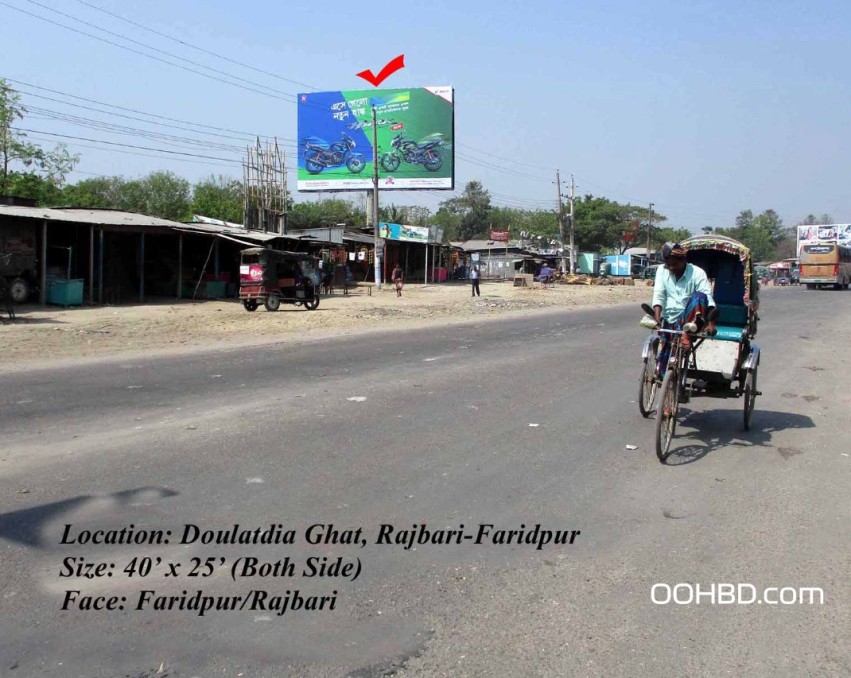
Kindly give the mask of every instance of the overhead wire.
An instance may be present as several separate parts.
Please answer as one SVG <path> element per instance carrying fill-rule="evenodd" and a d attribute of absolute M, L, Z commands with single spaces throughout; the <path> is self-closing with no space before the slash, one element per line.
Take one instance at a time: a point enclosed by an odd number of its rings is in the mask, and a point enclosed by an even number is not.
<path fill-rule="evenodd" d="M 145 25 L 107 10 L 85 0 L 76 0 L 81 4 L 102 13 L 159 36 L 178 43 L 184 46 L 244 68 L 278 79 L 294 84 L 303 86 L 313 90 L 317 89 L 314 86 L 295 80 L 290 79 L 269 71 L 247 64 L 193 44 L 153 29 Z"/>

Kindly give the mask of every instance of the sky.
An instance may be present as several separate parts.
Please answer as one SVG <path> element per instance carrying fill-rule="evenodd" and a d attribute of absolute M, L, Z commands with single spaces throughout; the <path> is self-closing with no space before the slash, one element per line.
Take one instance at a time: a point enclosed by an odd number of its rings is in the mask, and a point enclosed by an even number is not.
<path fill-rule="evenodd" d="M 834 0 L 633 0 L 489 2 L 478 0 L 379 3 L 204 0 L 0 0 L 0 34 L 4 38 L 0 75 L 23 93 L 30 138 L 46 145 L 63 140 L 82 158 L 71 181 L 98 175 L 136 176 L 164 168 L 195 180 L 217 173 L 241 178 L 241 149 L 253 134 L 277 136 L 293 154 L 286 164 L 295 167 L 296 93 L 370 87 L 355 74 L 368 68 L 376 72 L 396 55 L 405 54 L 405 67 L 382 83 L 386 88 L 451 84 L 455 89 L 456 190 L 472 179 L 480 180 L 498 205 L 553 210 L 557 197 L 555 173 L 560 169 L 563 195 L 573 174 L 577 192 L 653 207 L 675 227 L 731 226 L 740 210 L 776 210 L 788 226 L 812 213 L 851 223 L 851 203 L 847 167 L 851 152 L 851 90 L 848 48 L 851 37 L 851 3 Z M 121 134 L 72 122 L 70 115 L 205 141 L 195 148 L 135 133 Z M 220 129 L 217 137 L 116 117 L 114 113 L 141 117 L 103 103 Z M 449 191 L 382 193 L 382 201 L 436 207 Z M 103 141 L 194 153 L 206 159 L 107 145 Z M 121 45 L 135 52 L 47 22 L 44 18 Z M 178 68 L 136 52 L 178 63 Z M 132 25 L 99 9 L 137 23 Z"/>

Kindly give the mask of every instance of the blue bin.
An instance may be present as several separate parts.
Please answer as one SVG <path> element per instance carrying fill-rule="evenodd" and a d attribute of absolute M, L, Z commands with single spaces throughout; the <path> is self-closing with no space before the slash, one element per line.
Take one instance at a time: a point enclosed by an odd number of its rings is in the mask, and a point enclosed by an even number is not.
<path fill-rule="evenodd" d="M 83 294 L 84 280 L 80 279 L 74 279 L 64 280 L 59 279 L 48 281 L 46 293 L 46 303 L 58 305 L 65 307 L 72 306 L 80 306 L 83 302 Z"/>

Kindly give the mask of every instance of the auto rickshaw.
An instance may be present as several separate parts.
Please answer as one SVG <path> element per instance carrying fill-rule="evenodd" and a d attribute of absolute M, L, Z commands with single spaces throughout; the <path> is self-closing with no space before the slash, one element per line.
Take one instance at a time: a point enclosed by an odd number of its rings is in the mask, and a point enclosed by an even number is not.
<path fill-rule="evenodd" d="M 320 305 L 319 288 L 312 265 L 314 258 L 305 253 L 290 252 L 263 248 L 251 248 L 242 250 L 240 268 L 240 284 L 239 297 L 247 311 L 254 312 L 262 302 L 267 311 L 277 311 L 282 303 L 299 305 L 308 310 L 314 310 Z"/>

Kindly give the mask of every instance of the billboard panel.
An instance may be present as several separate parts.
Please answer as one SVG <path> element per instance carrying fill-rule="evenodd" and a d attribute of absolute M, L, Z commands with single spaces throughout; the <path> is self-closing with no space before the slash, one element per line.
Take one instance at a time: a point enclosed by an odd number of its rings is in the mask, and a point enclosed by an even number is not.
<path fill-rule="evenodd" d="M 827 225 L 799 225 L 797 228 L 797 245 L 796 252 L 799 257 L 802 245 L 813 245 L 829 243 L 837 243 L 847 246 L 851 245 L 851 224 L 829 224 Z"/>
<path fill-rule="evenodd" d="M 454 189 L 454 90 L 449 86 L 399 89 L 359 90 L 304 93 L 298 95 L 298 169 L 297 190 L 304 191 L 368 190 L 373 187 L 373 136 L 372 107 L 376 109 L 379 167 L 379 188 L 383 190 L 418 189 Z"/>

